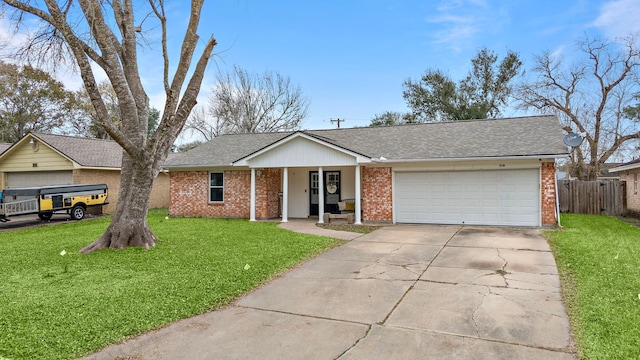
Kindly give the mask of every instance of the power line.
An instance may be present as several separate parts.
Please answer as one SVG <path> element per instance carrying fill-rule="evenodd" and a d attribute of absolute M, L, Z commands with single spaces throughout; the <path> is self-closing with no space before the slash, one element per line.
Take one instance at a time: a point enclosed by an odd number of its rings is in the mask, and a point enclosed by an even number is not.
<path fill-rule="evenodd" d="M 340 127 L 341 122 L 345 122 L 346 120 L 347 119 L 342 119 L 338 118 L 336 119 L 330 119 L 330 122 L 333 123 L 337 123 L 337 128 L 341 128 Z"/>

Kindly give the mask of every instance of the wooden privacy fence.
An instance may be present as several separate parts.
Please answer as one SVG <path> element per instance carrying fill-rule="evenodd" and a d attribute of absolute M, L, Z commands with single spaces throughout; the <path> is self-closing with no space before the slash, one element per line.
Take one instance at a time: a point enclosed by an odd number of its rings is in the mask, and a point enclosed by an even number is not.
<path fill-rule="evenodd" d="M 594 214 L 614 216 L 621 215 L 626 211 L 626 183 L 617 180 L 584 181 L 576 180 L 558 180 L 558 192 L 560 212 L 565 212 L 583 214 Z"/>

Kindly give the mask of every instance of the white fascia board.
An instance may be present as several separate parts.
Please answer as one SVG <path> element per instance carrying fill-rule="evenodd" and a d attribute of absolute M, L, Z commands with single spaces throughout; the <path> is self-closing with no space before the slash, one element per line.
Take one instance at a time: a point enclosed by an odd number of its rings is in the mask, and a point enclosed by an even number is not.
<path fill-rule="evenodd" d="M 381 160 L 373 158 L 369 160 L 375 163 L 382 164 L 386 163 L 390 164 L 399 163 L 430 162 L 445 162 L 468 161 L 475 161 L 498 160 L 515 160 L 538 159 L 549 159 L 549 160 L 561 158 L 565 158 L 568 154 L 556 154 L 552 155 L 537 155 L 515 156 L 486 157 L 477 157 L 455 158 L 446 158 L 424 159 L 410 159 L 388 160 Z"/>
<path fill-rule="evenodd" d="M 367 163 L 371 162 L 371 159 L 359 154 L 334 145 L 320 140 L 311 136 L 305 134 L 301 132 L 298 132 L 284 138 L 256 152 L 238 160 L 232 163 L 233 166 L 249 166 L 248 162 L 252 159 L 286 143 L 300 137 L 314 142 L 332 149 L 349 155 L 355 157 L 357 163 Z"/>
<path fill-rule="evenodd" d="M 211 171 L 212 169 L 217 170 L 238 170 L 238 168 L 230 164 L 226 165 L 192 165 L 170 166 L 164 166 L 161 168 L 170 172 L 172 171 L 176 172 L 181 171 Z M 246 169 L 250 169 L 247 166 Z"/>
<path fill-rule="evenodd" d="M 618 172 L 636 169 L 640 168 L 640 163 L 633 163 L 635 164 L 624 165 L 609 169 L 609 172 Z"/>

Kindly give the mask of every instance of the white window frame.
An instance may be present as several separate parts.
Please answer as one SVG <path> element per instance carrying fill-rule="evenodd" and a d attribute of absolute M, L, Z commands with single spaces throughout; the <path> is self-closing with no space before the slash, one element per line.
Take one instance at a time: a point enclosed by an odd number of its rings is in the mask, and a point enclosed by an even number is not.
<path fill-rule="evenodd" d="M 208 177 L 208 202 L 211 203 L 223 203 L 224 201 L 224 186 L 225 182 L 224 175 L 224 171 L 210 171 Z M 211 183 L 211 178 L 212 174 L 221 174 L 222 176 L 222 184 L 224 185 L 218 186 L 212 186 Z M 212 189 L 222 189 L 222 200 L 211 200 Z"/>

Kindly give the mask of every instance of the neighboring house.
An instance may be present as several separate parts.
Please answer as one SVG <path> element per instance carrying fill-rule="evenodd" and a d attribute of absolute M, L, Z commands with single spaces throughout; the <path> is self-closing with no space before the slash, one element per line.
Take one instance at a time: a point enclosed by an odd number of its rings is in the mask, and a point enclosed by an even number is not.
<path fill-rule="evenodd" d="M 597 180 L 618 180 L 619 178 L 618 174 L 610 172 L 610 169 L 620 166 L 623 163 L 605 163 L 601 165 L 596 181 Z M 560 180 L 576 180 L 577 176 L 576 171 L 572 169 L 573 170 L 569 173 L 566 172 L 567 164 L 565 164 L 557 167 L 557 178 Z"/>
<path fill-rule="evenodd" d="M 639 158 L 610 169 L 609 171 L 618 174 L 621 181 L 626 181 L 626 192 L 627 208 L 629 211 L 640 212 L 640 195 L 638 191 L 639 190 L 638 179 L 640 172 L 640 158 Z"/>
<path fill-rule="evenodd" d="M 114 212 L 120 186 L 120 175 L 122 155 L 122 149 L 115 141 L 85 138 L 39 133 L 29 133 L 6 150 L 0 154 L 0 189 L 8 188 L 52 185 L 106 183 L 109 189 L 108 205 L 103 208 L 104 212 L 109 213 Z M 167 173 L 160 173 L 155 181 L 150 200 L 150 208 L 167 207 L 169 200 L 169 177 Z"/>
<path fill-rule="evenodd" d="M 520 118 L 462 121 L 396 126 L 231 135 L 220 136 L 190 151 L 177 155 L 165 164 L 170 174 L 170 214 L 176 216 L 263 218 L 303 218 L 319 216 L 318 221 L 323 222 L 323 212 L 338 212 L 338 202 L 347 199 L 355 199 L 355 222 L 463 224 L 538 226 L 552 224 L 556 221 L 555 159 L 569 155 L 556 116 L 537 116 Z"/>
<path fill-rule="evenodd" d="M 10 143 L 0 143 L 0 154 L 1 154 L 9 148 L 12 144 Z"/>

